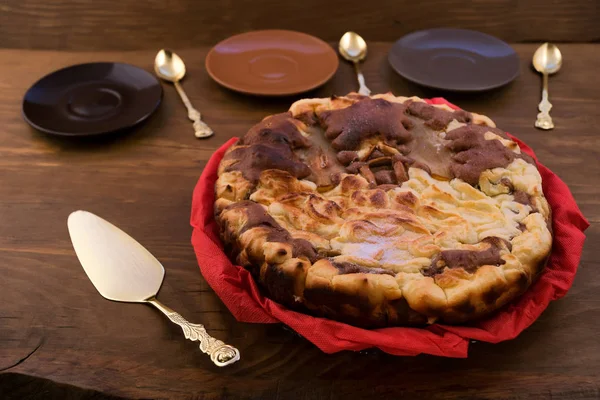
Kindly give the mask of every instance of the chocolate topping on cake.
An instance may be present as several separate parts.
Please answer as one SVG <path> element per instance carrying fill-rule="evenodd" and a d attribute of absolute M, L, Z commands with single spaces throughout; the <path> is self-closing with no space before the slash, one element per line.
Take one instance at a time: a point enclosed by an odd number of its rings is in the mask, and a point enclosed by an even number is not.
<path fill-rule="evenodd" d="M 498 140 L 486 140 L 484 136 L 485 132 L 491 131 L 495 133 L 494 128 L 476 125 L 467 125 L 446 133 L 445 139 L 451 141 L 445 146 L 455 153 L 452 157 L 452 162 L 450 166 L 450 170 L 453 176 L 473 185 L 478 184 L 480 174 L 485 170 L 498 167 L 505 167 L 511 163 L 514 159 L 516 154 L 511 150 L 506 147 Z"/>
<path fill-rule="evenodd" d="M 531 195 L 530 195 L 524 191 L 518 190 L 513 191 L 514 201 L 518 202 L 519 203 L 530 207 L 531 208 L 531 212 L 535 213 L 539 211 L 534 204 L 533 204 Z"/>
<path fill-rule="evenodd" d="M 512 182 L 508 178 L 504 177 L 500 179 L 500 183 L 507 187 L 512 193 L 514 190 L 514 186 Z"/>
<path fill-rule="evenodd" d="M 247 220 L 240 231 L 240 235 L 244 232 L 250 229 L 260 227 L 270 229 L 266 240 L 270 242 L 287 243 L 291 244 L 293 249 L 292 257 L 300 257 L 304 256 L 314 263 L 319 258 L 316 250 L 311 243 L 303 239 L 294 239 L 287 230 L 281 227 L 265 210 L 260 204 L 247 200 L 229 205 L 226 209 L 244 208 L 246 210 Z"/>
<path fill-rule="evenodd" d="M 315 183 L 320 187 L 325 187 L 332 186 L 335 182 L 339 180 L 339 175 L 344 172 L 344 168 L 342 164 L 339 160 L 338 155 L 331 147 L 327 139 L 325 138 L 323 130 L 318 126 L 311 126 L 307 128 L 309 145 L 304 148 L 297 149 L 295 153 L 303 162 L 309 166 L 311 173 L 306 179 Z"/>
<path fill-rule="evenodd" d="M 528 162 L 534 161 L 524 154 L 517 154 L 497 140 L 486 140 L 485 133 L 490 132 L 507 139 L 507 135 L 499 129 L 472 124 L 472 114 L 461 110 L 453 111 L 416 101 L 400 103 L 360 96 L 351 99 L 356 102 L 345 108 L 318 112 L 305 112 L 294 118 L 290 112 L 275 115 L 262 121 L 251 129 L 240 142 L 240 146 L 225 155 L 225 160 L 235 160 L 225 171 L 240 170 L 244 177 L 253 183 L 257 182 L 262 171 L 268 169 L 285 170 L 298 179 L 307 179 L 322 187 L 331 187 L 339 180 L 342 173 L 360 173 L 373 186 L 380 184 L 400 184 L 408 179 L 408 167 L 421 168 L 431 175 L 445 179 L 459 178 L 473 185 L 478 184 L 480 174 L 487 169 L 507 166 L 516 158 L 522 158 Z M 382 141 L 383 145 L 375 146 L 361 159 L 357 151 L 364 140 L 375 137 Z M 444 133 L 448 125 L 453 120 L 465 125 Z"/>
<path fill-rule="evenodd" d="M 315 125 L 319 122 L 314 111 L 309 111 L 296 115 L 294 118 L 302 122 L 306 125 L 308 126 Z"/>
<path fill-rule="evenodd" d="M 434 276 L 442 272 L 446 268 L 461 268 L 470 273 L 476 272 L 479 267 L 485 265 L 493 265 L 497 266 L 505 263 L 500 254 L 500 250 L 504 249 L 511 250 L 511 243 L 498 237 L 488 237 L 480 241 L 489 244 L 488 248 L 482 251 L 466 250 L 442 250 L 440 254 L 433 258 L 431 265 L 422 271 L 423 275 L 428 276 Z"/>
<path fill-rule="evenodd" d="M 225 155 L 224 160 L 234 160 L 238 161 L 227 167 L 226 171 L 240 170 L 244 177 L 252 182 L 257 182 L 262 171 L 268 169 L 276 169 L 286 171 L 297 178 L 302 179 L 310 175 L 311 171 L 307 165 L 301 162 L 293 152 L 293 149 L 310 147 L 311 142 L 298 131 L 302 123 L 292 118 L 289 112 L 268 117 L 250 129 L 246 135 L 240 140 L 240 146 Z"/>
<path fill-rule="evenodd" d="M 310 146 L 310 141 L 300 133 L 299 128 L 305 128 L 303 123 L 293 118 L 290 112 L 286 112 L 268 117 L 256 125 L 252 127 L 240 141 L 240 144 L 247 145 L 251 145 L 259 143 L 265 144 L 289 146 L 293 149 Z"/>
<path fill-rule="evenodd" d="M 321 112 L 320 117 L 326 131 L 325 135 L 331 142 L 332 147 L 337 150 L 355 150 L 364 139 L 375 136 L 380 136 L 387 144 L 392 145 L 407 143 L 413 138 L 406 128 L 412 124 L 405 115 L 406 106 L 402 104 L 389 102 L 383 99 L 375 99 L 365 98 L 344 109 Z"/>
<path fill-rule="evenodd" d="M 298 160 L 289 147 L 283 146 L 274 146 L 266 144 L 259 143 L 244 147 L 237 147 L 225 155 L 224 160 L 234 159 L 238 161 L 226 168 L 226 171 L 241 171 L 245 178 L 254 183 L 258 181 L 260 174 L 263 170 L 276 169 L 288 172 L 295 177 L 299 179 L 303 179 L 311 174 L 310 168 L 305 164 Z"/>
<path fill-rule="evenodd" d="M 353 151 L 341 151 L 337 153 L 337 157 L 338 161 L 344 165 L 347 165 L 354 161 L 358 160 L 359 157 L 357 152 Z"/>
<path fill-rule="evenodd" d="M 369 274 L 384 274 L 394 276 L 394 274 L 392 271 L 381 268 L 370 268 L 358 265 L 354 263 L 348 262 L 335 262 L 332 260 L 332 264 L 339 272 L 341 274 L 366 273 Z"/>
<path fill-rule="evenodd" d="M 459 110 L 452 112 L 428 104 L 423 102 L 410 102 L 407 108 L 407 112 L 411 115 L 415 116 L 423 120 L 425 120 L 424 125 L 434 130 L 440 131 L 445 129 L 450 122 L 455 118 L 458 122 L 465 123 L 471 122 L 472 118 L 471 114 L 465 111 Z"/>
<path fill-rule="evenodd" d="M 531 205 L 530 197 L 526 192 L 519 190 L 517 190 L 513 192 L 514 200 L 515 201 L 521 204 L 526 205 Z"/>
<path fill-rule="evenodd" d="M 374 173 L 375 179 L 378 185 L 380 185 L 393 184 L 397 182 L 396 175 L 395 177 L 394 172 L 395 171 L 383 169 L 385 170 L 379 170 Z"/>

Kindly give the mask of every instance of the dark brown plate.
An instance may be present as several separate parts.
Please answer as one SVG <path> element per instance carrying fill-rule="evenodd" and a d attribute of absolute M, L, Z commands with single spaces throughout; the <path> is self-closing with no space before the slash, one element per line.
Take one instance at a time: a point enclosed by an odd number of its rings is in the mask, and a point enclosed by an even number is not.
<path fill-rule="evenodd" d="M 495 37 L 476 31 L 460 29 L 439 28 L 414 32 L 399 39 L 392 47 L 388 56 L 389 63 L 396 72 L 405 78 L 416 83 L 433 88 L 455 91 L 482 91 L 502 86 L 514 80 L 519 75 L 519 60 L 517 54 L 508 44 Z"/>
<path fill-rule="evenodd" d="M 162 100 L 162 87 L 153 75 L 142 69 L 128 64 L 104 62 L 75 65 L 53 72 L 37 81 L 26 93 L 23 102 L 22 109 L 25 120 L 35 128 L 46 133 L 64 136 L 86 136 L 110 133 L 133 127 L 145 120 L 156 110 Z"/>
<path fill-rule="evenodd" d="M 332 47 L 322 40 L 304 33 L 284 30 L 264 30 L 249 32 L 231 37 L 219 43 L 211 49 L 206 58 L 206 68 L 210 76 L 221 85 L 233 90 L 249 94 L 276 96 L 298 94 L 315 88 L 322 85 L 330 79 L 336 71 L 339 63 L 338 58 Z"/>

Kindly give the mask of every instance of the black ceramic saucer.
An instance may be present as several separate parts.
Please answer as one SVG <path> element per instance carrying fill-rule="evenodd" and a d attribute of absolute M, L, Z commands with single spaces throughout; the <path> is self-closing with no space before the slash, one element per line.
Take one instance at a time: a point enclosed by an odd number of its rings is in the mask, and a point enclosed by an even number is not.
<path fill-rule="evenodd" d="M 439 28 L 414 32 L 399 39 L 391 48 L 388 59 L 393 69 L 403 77 L 418 84 L 434 88 L 455 91 L 482 91 L 502 86 L 514 80 L 519 75 L 519 60 L 515 51 L 506 43 L 497 38 L 480 32 L 460 29 Z"/>
<path fill-rule="evenodd" d="M 102 62 L 75 65 L 54 72 L 40 79 L 26 92 L 22 107 L 24 119 L 35 128 L 47 133 L 64 136 L 88 136 L 109 133 L 133 127 L 145 120 L 156 110 L 162 99 L 162 89 L 158 80 L 150 73 L 140 68 L 128 64 Z"/>

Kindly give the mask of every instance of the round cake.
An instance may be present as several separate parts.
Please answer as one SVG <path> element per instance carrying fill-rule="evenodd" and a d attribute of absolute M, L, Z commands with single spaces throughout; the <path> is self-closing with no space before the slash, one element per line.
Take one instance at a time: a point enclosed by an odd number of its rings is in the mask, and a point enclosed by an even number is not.
<path fill-rule="evenodd" d="M 215 214 L 225 249 L 233 262 L 249 270 L 268 297 L 292 309 L 364 327 L 461 323 L 487 315 L 524 293 L 543 268 L 552 246 L 551 211 L 543 193 L 541 178 L 534 161 L 487 117 L 442 105 L 430 105 L 416 97 L 396 97 L 391 94 L 364 96 L 353 93 L 343 97 L 301 100 L 293 104 L 288 112 L 266 117 L 229 148 L 220 164 L 216 186 Z"/>

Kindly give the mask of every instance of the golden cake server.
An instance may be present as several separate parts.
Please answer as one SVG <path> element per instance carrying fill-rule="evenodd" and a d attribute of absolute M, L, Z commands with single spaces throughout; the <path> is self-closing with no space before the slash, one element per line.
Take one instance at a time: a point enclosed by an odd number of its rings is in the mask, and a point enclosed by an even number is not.
<path fill-rule="evenodd" d="M 239 350 L 210 336 L 202 324 L 191 324 L 178 313 L 163 305 L 155 297 L 162 283 L 165 272 L 160 262 L 138 242 L 117 227 L 90 212 L 82 211 L 75 211 L 68 217 L 68 229 L 77 256 L 90 280 L 102 296 L 112 301 L 147 303 L 152 305 L 163 313 L 173 322 L 181 327 L 187 339 L 200 342 L 200 349 L 211 357 L 214 364 L 222 367 L 233 363 L 240 359 Z"/>

